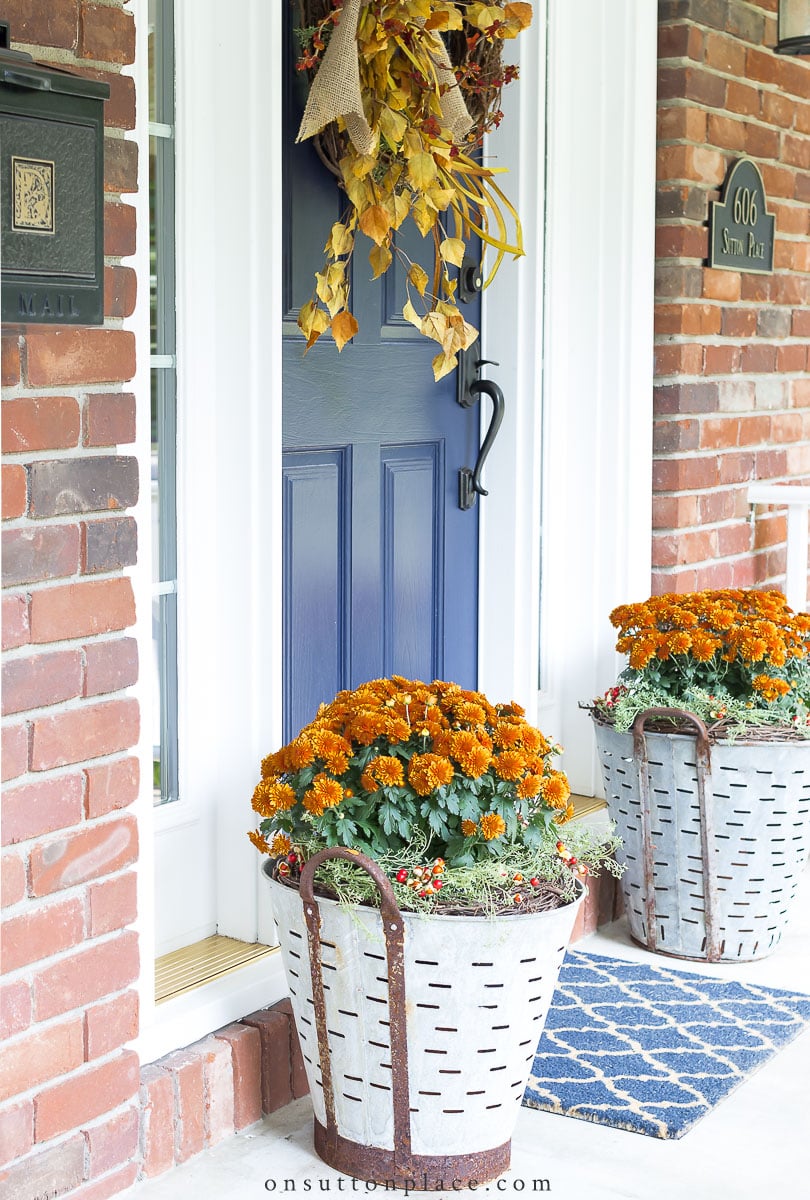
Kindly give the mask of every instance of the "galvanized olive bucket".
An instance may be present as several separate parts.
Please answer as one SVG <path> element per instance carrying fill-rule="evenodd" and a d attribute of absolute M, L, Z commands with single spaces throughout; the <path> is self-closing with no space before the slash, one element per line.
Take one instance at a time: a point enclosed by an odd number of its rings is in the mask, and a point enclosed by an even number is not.
<path fill-rule="evenodd" d="M 616 857 L 627 867 L 620 881 L 632 937 L 651 950 L 680 957 L 715 962 L 749 961 L 769 955 L 780 941 L 810 848 L 810 741 L 709 741 L 705 724 L 693 714 L 677 709 L 652 709 L 638 715 L 632 732 L 620 733 L 595 718 L 594 723 L 609 812 L 624 845 Z M 646 722 L 669 716 L 688 723 L 694 732 L 647 732 Z"/>
<path fill-rule="evenodd" d="M 399 911 L 388 879 L 375 862 L 339 848 L 316 854 L 302 873 L 300 890 L 272 881 L 272 903 L 315 1113 L 315 1149 L 326 1163 L 354 1177 L 423 1190 L 487 1182 L 509 1167 L 511 1136 L 561 966 L 585 888 L 575 902 L 549 912 L 499 917 L 426 916 Z M 313 896 L 312 879 L 319 863 L 340 856 L 365 867 L 380 891 L 381 909 L 343 905 Z"/>

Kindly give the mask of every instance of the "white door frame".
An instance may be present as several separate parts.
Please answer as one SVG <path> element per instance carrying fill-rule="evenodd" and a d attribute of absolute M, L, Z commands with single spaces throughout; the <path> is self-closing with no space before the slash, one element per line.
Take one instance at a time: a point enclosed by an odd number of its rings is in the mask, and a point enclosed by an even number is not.
<path fill-rule="evenodd" d="M 522 36 L 522 78 L 505 97 L 508 118 L 487 149 L 488 160 L 511 170 L 505 186 L 525 222 L 526 258 L 504 268 L 484 297 L 481 347 L 506 395 L 507 416 L 488 463 L 480 518 L 479 685 L 495 699 L 517 699 L 548 733 L 569 744 L 566 766 L 578 790 L 594 790 L 589 730 L 574 705 L 610 682 L 613 659 L 607 613 L 614 603 L 648 594 L 651 487 L 652 297 L 655 118 L 655 6 L 641 0 L 591 0 L 593 21 L 586 25 L 567 0 L 535 4 L 535 27 Z M 250 796 L 261 758 L 281 737 L 281 458 L 281 71 L 281 2 L 238 0 L 221 23 L 216 0 L 178 0 L 178 307 L 181 468 L 179 474 L 181 691 L 181 802 L 166 816 L 151 809 L 151 788 L 141 788 L 142 882 L 139 899 L 145 956 L 155 911 L 153 825 L 167 822 L 179 862 L 185 850 L 184 820 L 209 812 L 217 849 L 204 871 L 220 931 L 249 941 L 270 936 L 259 899 L 257 856 L 244 835 L 251 823 Z M 155 1009 L 150 959 L 142 968 L 142 1057 L 148 1061 L 284 994 L 279 966 L 242 972 Z M 140 373 L 140 425 L 148 424 L 148 379 Z M 141 524 L 141 560 L 148 571 L 147 522 Z M 146 1 L 135 0 L 136 19 L 145 25 Z M 543 146 L 547 81 L 549 140 Z M 141 245 L 141 306 L 147 291 Z M 148 149 L 140 123 L 141 162 Z M 140 694 L 148 713 L 149 687 Z M 542 644 L 542 688 L 537 682 Z"/>

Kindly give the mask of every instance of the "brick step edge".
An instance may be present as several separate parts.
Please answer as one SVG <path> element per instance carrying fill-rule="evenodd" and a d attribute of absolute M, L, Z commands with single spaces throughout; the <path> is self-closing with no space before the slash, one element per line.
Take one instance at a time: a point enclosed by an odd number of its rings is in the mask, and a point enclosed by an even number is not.
<path fill-rule="evenodd" d="M 140 1089 L 140 1178 L 152 1178 L 257 1122 L 264 1116 L 307 1094 L 309 1090 L 289 998 L 253 1013 L 182 1050 L 175 1051 L 142 1069 Z M 571 941 L 575 941 L 622 915 L 622 901 L 616 879 L 607 874 L 588 881 L 588 894 L 577 919 Z"/>

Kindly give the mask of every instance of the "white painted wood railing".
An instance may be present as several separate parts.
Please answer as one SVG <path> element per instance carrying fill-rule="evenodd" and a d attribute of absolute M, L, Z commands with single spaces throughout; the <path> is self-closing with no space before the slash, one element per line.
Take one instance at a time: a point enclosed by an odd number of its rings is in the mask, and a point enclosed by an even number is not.
<path fill-rule="evenodd" d="M 810 509 L 810 486 L 796 486 L 785 484 L 764 484 L 756 483 L 749 486 L 748 501 L 750 505 L 774 505 L 787 507 L 787 541 L 785 595 L 793 611 L 804 612 L 807 608 L 808 546 L 808 513 Z"/>

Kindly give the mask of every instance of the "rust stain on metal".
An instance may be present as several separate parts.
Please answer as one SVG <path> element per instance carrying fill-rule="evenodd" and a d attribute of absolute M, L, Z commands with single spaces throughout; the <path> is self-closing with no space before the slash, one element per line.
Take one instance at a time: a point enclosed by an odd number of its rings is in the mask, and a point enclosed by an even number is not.
<path fill-rule="evenodd" d="M 650 795 L 645 725 L 647 721 L 662 718 L 670 718 L 693 725 L 696 738 L 696 767 L 704 893 L 704 916 L 706 935 L 706 960 L 719 962 L 720 954 L 716 924 L 717 900 L 717 883 L 712 854 L 714 831 L 711 810 L 707 800 L 711 789 L 706 786 L 711 777 L 711 756 L 707 727 L 701 719 L 689 711 L 676 708 L 657 707 L 645 710 L 637 715 L 632 730 L 636 763 L 638 769 L 641 816 L 647 947 L 653 951 L 657 950 L 657 931 L 655 914 L 654 863 L 651 835 Z"/>
<path fill-rule="evenodd" d="M 329 1141 L 327 1130 L 315 1118 L 314 1129 L 314 1143 L 317 1154 L 331 1166 L 344 1174 L 381 1185 L 391 1184 L 412 1191 L 432 1191 L 443 1190 L 451 1180 L 455 1190 L 486 1183 L 497 1178 L 508 1170 L 510 1163 L 511 1141 L 489 1150 L 446 1156 L 410 1155 L 407 1163 L 398 1159 L 395 1151 L 363 1145 L 337 1135 L 334 1142 Z"/>

